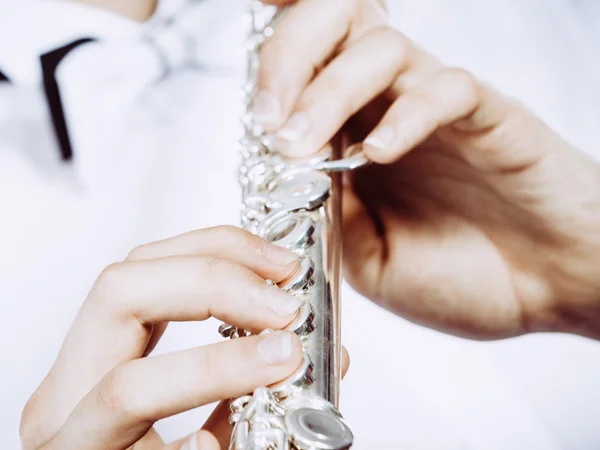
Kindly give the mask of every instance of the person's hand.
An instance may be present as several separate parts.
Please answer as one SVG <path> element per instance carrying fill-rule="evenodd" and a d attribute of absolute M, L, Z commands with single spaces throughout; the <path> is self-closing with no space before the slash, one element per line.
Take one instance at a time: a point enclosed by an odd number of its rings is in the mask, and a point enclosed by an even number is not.
<path fill-rule="evenodd" d="M 347 279 L 358 291 L 384 307 L 415 322 L 462 336 L 486 339 L 506 337 L 536 331 L 564 331 L 600 338 L 600 238 L 600 165 L 570 145 L 518 102 L 507 98 L 463 70 L 446 67 L 397 31 L 387 27 L 374 0 L 301 0 L 290 7 L 263 48 L 256 107 L 266 128 L 277 133 L 280 152 L 291 157 L 308 155 L 320 149 L 341 129 L 355 141 L 366 140 L 366 153 L 375 164 L 354 174 L 344 192 L 344 260 Z"/>
<path fill-rule="evenodd" d="M 247 394 L 260 386 L 267 386 L 284 378 L 300 365 L 302 356 L 301 343 L 295 334 L 281 331 L 243 338 L 158 356 L 148 356 L 160 338 L 168 321 L 202 321 L 212 316 L 254 332 L 285 327 L 295 316 L 299 303 L 298 299 L 265 282 L 265 278 L 278 282 L 287 277 L 298 266 L 294 255 L 244 231 L 229 227 L 219 227 L 194 232 L 140 247 L 131 252 L 125 261 L 110 266 L 100 275 L 73 324 L 51 370 L 25 407 L 21 423 L 23 450 L 124 450 L 135 444 L 135 450 L 200 450 L 220 449 L 217 440 L 211 433 L 218 429 L 230 432 L 230 428 L 214 421 L 208 428 L 180 441 L 165 445 L 152 427 L 154 421 L 206 404 Z M 226 411 L 222 418 L 227 425 Z M 217 436 L 225 441 L 229 436 Z"/>

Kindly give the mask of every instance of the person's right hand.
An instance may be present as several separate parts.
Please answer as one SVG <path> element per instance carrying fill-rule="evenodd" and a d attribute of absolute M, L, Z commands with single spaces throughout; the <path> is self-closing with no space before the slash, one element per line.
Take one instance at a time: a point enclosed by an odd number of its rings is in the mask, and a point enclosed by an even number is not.
<path fill-rule="evenodd" d="M 317 152 L 340 132 L 352 142 L 364 142 L 365 155 L 376 164 L 354 173 L 344 192 L 344 265 L 346 278 L 357 291 L 383 307 L 410 320 L 446 332 L 477 339 L 503 338 L 538 331 L 562 331 L 600 338 L 600 164 L 564 140 L 523 105 L 492 88 L 465 70 L 449 67 L 386 23 L 383 0 L 264 0 L 289 7 L 276 24 L 274 32 L 261 49 L 258 89 L 253 105 L 256 119 L 277 138 L 275 147 L 286 157 L 306 157 Z"/>
<path fill-rule="evenodd" d="M 283 379 L 299 366 L 302 356 L 301 344 L 295 333 L 279 331 L 147 358 L 169 321 L 202 321 L 212 316 L 256 333 L 266 329 L 282 329 L 293 319 L 299 306 L 299 300 L 266 283 L 265 278 L 277 282 L 287 277 L 298 266 L 295 255 L 244 231 L 229 226 L 197 231 L 139 247 L 130 253 L 125 262 L 111 265 L 100 275 L 68 333 L 57 359 L 47 376 L 27 404 L 22 415 L 21 434 L 23 450 L 124 450 L 135 444 L 135 450 L 219 450 L 218 441 L 207 431 L 201 431 L 186 439 L 165 445 L 152 428 L 155 421 L 208 403 L 245 395 L 260 386 L 267 386 Z"/>

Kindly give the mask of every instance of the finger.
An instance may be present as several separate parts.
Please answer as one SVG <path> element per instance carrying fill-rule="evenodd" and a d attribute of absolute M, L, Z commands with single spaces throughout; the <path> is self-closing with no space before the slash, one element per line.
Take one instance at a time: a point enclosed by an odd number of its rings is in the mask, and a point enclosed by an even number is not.
<path fill-rule="evenodd" d="M 221 226 L 197 230 L 167 239 L 143 245 L 136 248 L 129 253 L 126 260 L 143 260 L 163 258 L 168 256 L 187 255 L 211 256 L 229 259 L 247 267 L 262 277 L 279 281 L 287 277 L 294 268 L 298 257 L 290 251 L 273 244 L 245 230 L 230 226 Z"/>
<path fill-rule="evenodd" d="M 219 226 L 189 232 L 167 239 L 142 245 L 131 251 L 125 259 L 129 261 L 154 259 L 180 255 L 197 255 L 221 257 L 237 261 L 264 278 L 268 278 L 278 281 L 287 277 L 297 264 L 297 257 L 291 252 L 273 244 L 245 230 L 230 226 Z M 167 327 L 167 323 L 156 323 L 153 328 L 151 337 L 144 354 L 150 354 L 162 336 Z"/>
<path fill-rule="evenodd" d="M 230 444 L 231 437 L 233 430 L 233 426 L 230 424 L 229 419 L 231 412 L 229 405 L 231 400 L 225 400 L 220 402 L 211 414 L 203 426 L 202 429 L 213 434 L 219 443 L 221 448 L 228 449 Z"/>
<path fill-rule="evenodd" d="M 366 2 L 370 4 L 382 17 L 387 18 L 387 6 L 384 0 L 366 0 Z M 278 6 L 283 6 L 292 4 L 298 2 L 298 0 L 261 0 L 263 4 Z"/>
<path fill-rule="evenodd" d="M 217 439 L 221 447 L 225 449 L 229 447 L 233 428 L 229 421 L 229 417 L 231 413 L 229 406 L 231 400 L 224 400 L 218 404 L 205 423 L 202 429 L 207 431 Z M 347 350 L 344 346 L 342 349 L 342 378 L 344 378 L 347 373 L 350 364 L 349 355 Z"/>
<path fill-rule="evenodd" d="M 77 406 L 51 443 L 43 450 L 121 450 L 137 442 L 157 420 L 226 398 L 233 398 L 252 391 L 257 387 L 272 384 L 284 378 L 299 366 L 302 358 L 302 346 L 298 337 L 290 332 L 275 332 L 264 335 L 238 339 L 175 353 L 131 361 L 109 372 Z M 231 370 L 231 361 L 244 368 L 243 376 L 236 370 Z"/>
<path fill-rule="evenodd" d="M 165 444 L 163 440 L 154 428 L 150 428 L 148 432 L 135 444 L 145 450 L 163 450 Z"/>
<path fill-rule="evenodd" d="M 277 328 L 285 326 L 293 318 L 300 303 L 298 299 L 269 284 L 262 278 L 247 268 L 227 259 L 207 257 L 175 256 L 161 259 L 120 263 L 108 267 L 97 280 L 74 325 L 75 329 L 88 336 L 88 327 L 105 318 L 104 325 L 119 326 L 123 321 L 134 320 L 140 325 L 145 326 L 164 321 L 178 321 L 205 320 L 212 316 L 258 332 L 273 325 Z"/>
<path fill-rule="evenodd" d="M 254 100 L 252 107 L 256 120 L 269 130 L 273 131 L 279 128 L 287 119 L 300 94 L 314 76 L 316 71 L 339 49 L 341 44 L 351 41 L 370 29 L 385 23 L 386 17 L 382 17 L 382 7 L 376 3 L 363 0 L 305 0 L 290 7 L 277 24 L 275 32 L 261 48 L 260 63 L 258 78 L 258 92 Z M 313 31 L 307 34 L 307 23 Z M 297 128 L 302 128 L 303 123 L 297 123 Z"/>
<path fill-rule="evenodd" d="M 202 430 L 184 439 L 179 440 L 168 445 L 163 450 L 219 450 L 227 447 L 221 447 L 217 439 L 209 432 Z"/>
<path fill-rule="evenodd" d="M 503 126 L 517 118 L 527 135 L 539 127 L 533 120 L 529 119 L 508 100 L 491 89 L 486 87 L 468 73 L 459 69 L 443 69 L 414 88 L 408 91 L 397 100 L 375 129 L 365 140 L 367 156 L 375 162 L 386 164 L 397 160 L 439 130 L 442 137 L 446 134 L 465 144 L 463 156 L 480 169 L 495 169 L 508 170 L 531 164 L 542 156 L 543 149 L 538 146 L 524 147 L 502 131 Z M 470 150 L 481 150 L 476 153 Z M 457 150 L 461 151 L 462 144 Z M 516 135 L 523 136 L 523 132 Z"/>
<path fill-rule="evenodd" d="M 402 70 L 407 69 L 410 59 L 411 44 L 402 34 L 391 28 L 377 28 L 365 34 L 324 68 L 301 94 L 289 120 L 278 132 L 277 150 L 283 154 L 292 157 L 303 157 L 311 154 L 331 140 L 348 119 L 388 88 L 397 78 Z"/>
<path fill-rule="evenodd" d="M 169 322 L 160 322 L 152 325 L 152 332 L 147 344 L 143 355 L 148 356 L 154 349 L 165 332 Z"/>
<path fill-rule="evenodd" d="M 345 377 L 348 371 L 350 364 L 350 359 L 349 354 L 346 348 L 342 346 L 342 379 Z"/>
<path fill-rule="evenodd" d="M 269 5 L 278 6 L 283 6 L 297 2 L 299 0 L 262 0 L 262 3 Z"/>
<path fill-rule="evenodd" d="M 144 355 L 152 334 L 153 324 L 170 321 L 204 320 L 212 316 L 253 331 L 259 331 L 266 328 L 280 329 L 287 325 L 295 316 L 299 300 L 268 284 L 260 277 L 245 267 L 229 261 L 207 257 L 176 256 L 154 260 L 125 262 L 111 266 L 100 276 L 69 332 L 52 369 L 27 406 L 28 415 L 44 419 L 38 425 L 48 432 L 58 429 L 77 402 L 113 367 Z"/>

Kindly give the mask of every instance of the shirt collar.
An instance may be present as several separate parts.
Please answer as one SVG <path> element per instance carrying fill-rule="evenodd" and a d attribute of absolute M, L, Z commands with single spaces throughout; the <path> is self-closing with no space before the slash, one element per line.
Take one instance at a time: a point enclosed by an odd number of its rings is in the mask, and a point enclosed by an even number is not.
<path fill-rule="evenodd" d="M 20 0 L 16 2 L 0 2 L 0 42 L 9 42 L 13 45 L 0 47 L 0 68 L 14 84 L 39 84 L 42 78 L 39 56 L 83 38 L 90 38 L 103 41 L 115 41 L 139 40 L 144 36 L 157 36 L 159 40 L 164 33 L 186 38 L 190 36 L 193 40 L 197 57 L 206 65 L 237 67 L 243 59 L 242 43 L 246 30 L 242 19 L 247 0 L 173 0 L 169 2 L 160 2 L 156 13 L 149 21 L 141 23 L 95 6 L 64 0 L 41 1 L 37 0 Z"/>
<path fill-rule="evenodd" d="M 11 43 L 0 47 L 0 69 L 16 84 L 38 84 L 41 79 L 39 56 L 81 38 L 97 38 L 102 39 L 138 37 L 147 26 L 97 7 L 66 1 L 46 1 L 20 0 L 15 2 L 0 2 L 0 42 Z"/>

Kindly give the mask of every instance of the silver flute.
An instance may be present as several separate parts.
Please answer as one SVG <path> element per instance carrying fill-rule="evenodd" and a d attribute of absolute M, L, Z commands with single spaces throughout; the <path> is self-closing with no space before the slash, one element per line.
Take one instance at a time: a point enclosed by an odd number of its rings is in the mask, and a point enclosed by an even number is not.
<path fill-rule="evenodd" d="M 258 388 L 253 394 L 232 400 L 230 421 L 233 426 L 230 450 L 339 450 L 351 448 L 354 436 L 338 410 L 339 384 L 341 377 L 340 301 L 341 263 L 341 204 L 339 172 L 356 168 L 368 163 L 358 145 L 349 148 L 344 159 L 340 159 L 333 144 L 322 150 L 309 160 L 291 163 L 277 154 L 275 142 L 254 120 L 250 105 L 256 92 L 261 45 L 274 33 L 274 25 L 284 10 L 266 6 L 257 0 L 251 2 L 250 29 L 247 40 L 248 70 L 244 91 L 246 110 L 243 120 L 245 134 L 240 144 L 242 157 L 239 178 L 242 189 L 242 225 L 245 229 L 295 253 L 299 261 L 296 270 L 286 279 L 277 283 L 279 288 L 300 298 L 302 302 L 296 317 L 286 328 L 299 336 L 303 345 L 303 362 L 291 376 L 273 386 Z M 224 337 L 237 338 L 251 335 L 248 331 L 224 324 L 218 330 Z"/>

